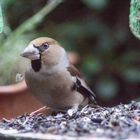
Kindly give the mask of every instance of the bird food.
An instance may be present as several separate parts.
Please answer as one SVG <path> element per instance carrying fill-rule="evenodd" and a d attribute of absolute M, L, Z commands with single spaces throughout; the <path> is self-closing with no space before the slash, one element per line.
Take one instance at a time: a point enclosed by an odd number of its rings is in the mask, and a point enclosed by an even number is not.
<path fill-rule="evenodd" d="M 111 138 L 124 139 L 132 137 L 138 137 L 136 138 L 140 137 L 140 102 L 134 102 L 134 101 L 129 104 L 125 105 L 126 104 L 121 104 L 114 107 L 108 107 L 92 108 L 88 105 L 85 107 L 72 114 L 66 113 L 58 113 L 53 115 L 47 116 L 43 114 L 33 115 L 25 114 L 16 118 L 10 119 L 11 120 L 4 119 L 0 121 L 0 130 L 16 130 L 18 133 L 23 134 L 28 133 L 32 133 L 32 135 L 40 133 L 43 135 L 48 134 L 58 135 L 71 137 L 73 138 L 80 137 L 96 137 Z"/>

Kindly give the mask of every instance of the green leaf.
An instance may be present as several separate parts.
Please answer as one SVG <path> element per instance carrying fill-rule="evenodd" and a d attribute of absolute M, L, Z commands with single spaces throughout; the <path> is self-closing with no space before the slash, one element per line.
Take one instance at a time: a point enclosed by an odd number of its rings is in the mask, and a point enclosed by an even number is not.
<path fill-rule="evenodd" d="M 118 89 L 118 85 L 116 81 L 114 79 L 110 78 L 103 78 L 99 80 L 96 85 L 96 89 L 98 96 L 104 100 L 106 100 L 106 101 L 111 99 L 115 97 L 117 95 Z"/>
<path fill-rule="evenodd" d="M 1 4 L 0 6 L 0 34 L 3 30 L 3 19 L 2 15 Z"/>
<path fill-rule="evenodd" d="M 129 21 L 129 25 L 132 32 L 135 36 L 136 37 L 139 39 L 140 39 L 140 1 L 138 0 L 131 0 L 130 7 Z"/>
<path fill-rule="evenodd" d="M 97 10 L 101 10 L 107 6 L 108 0 L 82 0 L 84 4 L 85 3 L 89 8 Z"/>
<path fill-rule="evenodd" d="M 140 73 L 139 69 L 134 68 L 130 68 L 123 71 L 123 76 L 125 80 L 132 83 L 139 82 L 140 82 Z"/>
<path fill-rule="evenodd" d="M 85 58 L 84 62 L 83 60 L 82 68 L 84 72 L 85 73 L 96 74 L 102 69 L 102 65 L 99 59 L 96 58 L 92 56 L 87 56 L 89 57 Z"/>

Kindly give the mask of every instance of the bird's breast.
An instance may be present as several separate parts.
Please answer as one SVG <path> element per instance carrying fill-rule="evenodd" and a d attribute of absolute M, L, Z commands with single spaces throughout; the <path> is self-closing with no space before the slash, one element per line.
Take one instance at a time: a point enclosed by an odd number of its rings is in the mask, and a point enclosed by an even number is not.
<path fill-rule="evenodd" d="M 73 83 L 71 75 L 66 71 L 62 71 L 51 75 L 46 75 L 40 76 L 35 73 L 34 74 L 30 72 L 26 72 L 25 77 L 25 78 L 27 85 L 35 96 L 43 103 L 46 105 L 48 105 L 50 107 L 57 108 L 57 107 L 61 108 L 69 106 L 71 107 L 75 104 L 79 104 L 79 102 L 82 102 L 83 98 L 84 97 L 80 94 L 76 92 L 74 93 L 72 90 Z"/>

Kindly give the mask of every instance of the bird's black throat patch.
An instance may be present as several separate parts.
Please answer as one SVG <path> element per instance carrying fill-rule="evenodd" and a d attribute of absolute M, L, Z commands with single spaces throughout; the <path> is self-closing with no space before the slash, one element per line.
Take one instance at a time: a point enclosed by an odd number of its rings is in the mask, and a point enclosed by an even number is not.
<path fill-rule="evenodd" d="M 41 57 L 40 59 L 34 60 L 31 61 L 31 65 L 34 71 L 36 72 L 40 71 L 41 67 Z"/>

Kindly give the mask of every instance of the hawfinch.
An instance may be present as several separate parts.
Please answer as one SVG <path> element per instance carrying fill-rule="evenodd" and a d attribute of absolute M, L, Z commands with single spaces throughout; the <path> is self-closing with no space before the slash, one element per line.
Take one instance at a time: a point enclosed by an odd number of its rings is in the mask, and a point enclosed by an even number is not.
<path fill-rule="evenodd" d="M 96 104 L 94 97 L 95 97 L 94 93 L 93 93 L 82 78 L 78 70 L 71 64 L 70 63 L 65 50 L 58 42 L 51 38 L 45 37 L 40 37 L 30 42 L 28 46 L 26 47 L 21 55 L 22 56 L 27 58 L 31 60 L 31 64 L 27 69 L 25 73 L 25 80 L 28 87 L 34 96 L 39 100 L 46 106 L 51 108 L 55 111 L 66 111 L 72 108 L 78 108 L 78 106 L 84 107 L 85 106 L 89 104 L 94 105 Z"/>

